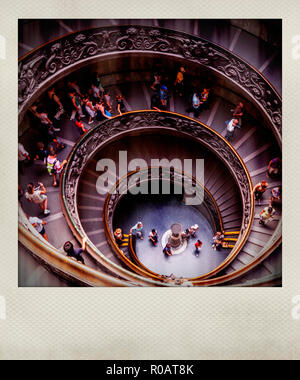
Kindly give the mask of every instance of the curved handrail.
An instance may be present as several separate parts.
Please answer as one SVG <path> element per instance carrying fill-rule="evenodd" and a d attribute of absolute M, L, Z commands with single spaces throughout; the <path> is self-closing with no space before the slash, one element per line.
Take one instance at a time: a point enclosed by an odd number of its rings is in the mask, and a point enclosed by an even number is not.
<path fill-rule="evenodd" d="M 129 247 L 133 257 L 137 265 L 133 264 L 126 256 L 116 243 L 113 234 L 112 220 L 115 208 L 123 196 L 123 194 L 119 194 L 119 198 L 111 194 L 114 193 L 122 186 L 124 181 L 127 183 L 128 178 L 137 173 L 147 172 L 154 167 L 150 167 L 148 168 L 143 168 L 131 172 L 122 178 L 118 180 L 116 184 L 112 187 L 111 191 L 107 196 L 105 200 L 104 211 L 103 210 L 104 227 L 107 239 L 110 246 L 122 261 L 129 266 L 133 270 L 138 272 L 141 267 L 144 271 L 149 272 L 149 277 L 161 280 L 166 279 L 163 275 L 153 272 L 140 261 L 135 252 L 132 245 L 132 236 L 129 237 Z M 205 204 L 208 199 L 213 203 L 218 219 L 215 224 L 220 226 L 223 232 L 223 222 L 221 213 L 217 204 L 211 193 L 198 181 L 194 177 L 174 169 L 174 173 L 178 174 L 180 179 L 182 180 L 182 176 L 189 178 L 193 183 L 197 183 L 204 191 L 204 196 L 206 199 Z M 176 176 L 171 174 L 170 179 L 171 183 L 176 183 Z M 144 181 L 153 180 L 152 176 L 148 174 Z M 159 177 L 153 179 L 155 180 L 164 178 Z"/>
<path fill-rule="evenodd" d="M 194 281 L 193 284 L 199 286 L 212 286 L 221 284 L 226 282 L 231 281 L 243 275 L 253 268 L 254 268 L 265 260 L 282 242 L 282 237 L 281 233 L 282 225 L 282 221 L 280 220 L 275 231 L 270 240 L 266 243 L 265 247 L 261 250 L 260 255 L 249 263 L 244 267 L 231 273 L 221 276 L 217 278 L 206 279 L 198 281 Z"/>
<path fill-rule="evenodd" d="M 223 269 L 235 258 L 248 237 L 254 215 L 254 202 L 253 187 L 250 175 L 242 159 L 227 140 L 211 128 L 200 122 L 186 116 L 166 111 L 162 112 L 149 110 L 145 111 L 133 111 L 103 122 L 93 129 L 88 131 L 82 138 L 73 148 L 69 156 L 67 164 L 63 173 L 61 182 L 62 186 L 61 203 L 68 223 L 74 234 L 80 239 L 82 235 L 83 228 L 80 221 L 76 203 L 77 192 L 80 176 L 88 162 L 100 148 L 117 137 L 123 136 L 132 131 L 148 131 L 163 130 L 185 136 L 191 136 L 198 141 L 214 152 L 226 165 L 236 181 L 240 191 L 244 208 L 243 212 L 241 233 L 240 237 L 231 253 L 221 265 L 212 271 L 201 277 L 202 278 L 210 277 Z M 104 256 L 97 249 L 92 253 L 96 259 L 100 255 L 103 262 Z M 111 260 L 106 259 L 108 263 Z"/>
<path fill-rule="evenodd" d="M 71 67 L 75 69 L 78 64 L 83 64 L 109 54 L 137 52 L 141 53 L 164 54 L 194 62 L 206 67 L 218 73 L 238 86 L 250 96 L 267 117 L 278 141 L 281 145 L 281 97 L 270 83 L 259 71 L 235 54 L 224 48 L 201 37 L 162 28 L 145 26 L 132 25 L 130 26 L 117 26 L 94 28 L 72 33 L 45 44 L 22 58 L 19 62 L 19 122 L 21 122 L 25 112 L 33 102 L 45 88 L 67 73 Z"/>
<path fill-rule="evenodd" d="M 19 221 L 18 225 L 19 237 L 20 242 L 29 249 L 38 254 L 39 258 L 43 260 L 48 265 L 49 265 L 65 277 L 79 282 L 89 286 L 118 286 L 127 287 L 133 285 L 129 282 L 115 278 L 104 273 L 93 269 L 76 261 L 68 257 L 44 239 L 42 239 L 40 234 L 36 230 L 29 222 L 20 205 L 19 210 Z"/>

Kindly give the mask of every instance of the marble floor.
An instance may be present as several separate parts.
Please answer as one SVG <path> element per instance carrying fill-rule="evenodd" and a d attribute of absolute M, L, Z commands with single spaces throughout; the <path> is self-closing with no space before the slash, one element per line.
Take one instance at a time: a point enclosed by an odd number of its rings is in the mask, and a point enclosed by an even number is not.
<path fill-rule="evenodd" d="M 144 225 L 144 240 L 138 240 L 136 246 L 136 252 L 139 259 L 147 268 L 156 273 L 167 275 L 173 274 L 177 277 L 181 277 L 191 278 L 204 274 L 215 268 L 224 261 L 229 253 L 229 250 L 215 251 L 211 248 L 212 237 L 214 232 L 210 224 L 200 212 L 195 208 L 191 206 L 187 206 L 181 201 L 180 196 L 164 195 L 153 195 L 149 196 L 137 195 L 128 195 L 122 199 L 116 210 L 114 221 L 114 226 L 122 228 L 124 232 L 128 232 L 133 225 L 138 221 L 142 221 Z M 199 256 L 195 256 L 195 249 L 194 245 L 197 239 L 191 239 L 185 251 L 177 255 L 167 256 L 163 253 L 162 237 L 174 222 L 179 222 L 185 228 L 197 223 L 200 227 L 197 236 L 203 243 Z M 148 238 L 149 233 L 153 227 L 157 230 L 159 237 L 158 247 L 154 247 Z"/>

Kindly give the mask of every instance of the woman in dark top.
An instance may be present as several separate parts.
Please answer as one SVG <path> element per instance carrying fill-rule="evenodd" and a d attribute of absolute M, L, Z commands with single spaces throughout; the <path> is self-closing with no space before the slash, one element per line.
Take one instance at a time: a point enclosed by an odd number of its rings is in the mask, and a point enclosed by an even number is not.
<path fill-rule="evenodd" d="M 122 115 L 122 113 L 126 112 L 126 111 L 123 99 L 124 99 L 122 95 L 120 94 L 116 96 L 117 108 L 117 112 L 118 110 L 119 115 Z"/>
<path fill-rule="evenodd" d="M 82 254 L 85 251 L 86 247 L 86 243 L 87 239 L 83 237 L 82 248 L 75 249 L 73 245 L 70 241 L 68 241 L 65 243 L 63 248 L 65 252 L 66 252 L 68 257 L 72 257 L 76 259 L 78 261 L 82 262 L 82 264 L 85 264 Z"/>

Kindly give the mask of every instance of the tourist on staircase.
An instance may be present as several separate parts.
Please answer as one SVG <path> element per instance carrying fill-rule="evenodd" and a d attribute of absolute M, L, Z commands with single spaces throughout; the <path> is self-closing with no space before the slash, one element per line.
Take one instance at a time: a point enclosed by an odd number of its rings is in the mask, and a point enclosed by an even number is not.
<path fill-rule="evenodd" d="M 46 241 L 50 241 L 49 240 L 44 227 L 47 223 L 47 222 L 42 220 L 37 217 L 29 217 L 27 214 L 27 217 L 29 221 L 32 225 L 32 226 L 36 228 L 36 229 L 43 237 Z"/>
<path fill-rule="evenodd" d="M 40 182 L 38 187 L 34 187 L 33 183 L 29 183 L 27 186 L 27 191 L 25 194 L 25 196 L 27 200 L 36 204 L 41 208 L 44 214 L 44 215 L 48 215 L 51 211 L 47 209 L 47 196 L 46 194 L 47 192 L 43 184 L 43 183 Z"/>
<path fill-rule="evenodd" d="M 61 115 L 65 112 L 61 101 L 59 97 L 56 94 L 55 89 L 53 86 L 48 92 L 50 115 L 52 117 L 57 120 L 60 120 Z"/>
<path fill-rule="evenodd" d="M 276 186 L 278 187 L 273 188 L 271 192 L 272 196 L 271 195 L 270 205 L 278 210 L 280 210 L 282 206 L 281 188 L 281 186 Z"/>
<path fill-rule="evenodd" d="M 117 228 L 114 233 L 114 235 L 117 245 L 120 246 L 124 243 L 124 236 L 122 232 L 122 229 L 121 228 Z"/>
<path fill-rule="evenodd" d="M 55 148 L 51 146 L 49 150 L 49 154 L 47 158 L 47 168 L 48 172 L 53 178 L 53 185 L 54 187 L 58 186 L 57 179 L 57 178 L 60 174 L 67 163 L 67 160 L 64 160 L 61 164 L 57 157 L 56 153 Z"/>
<path fill-rule="evenodd" d="M 78 126 L 81 135 L 82 135 L 87 132 L 87 130 L 81 119 L 80 115 L 78 115 L 76 116 L 76 120 L 75 124 L 77 128 Z"/>
<path fill-rule="evenodd" d="M 203 109 L 207 109 L 209 96 L 210 90 L 211 89 L 204 88 L 201 94 L 200 105 L 202 110 Z"/>
<path fill-rule="evenodd" d="M 235 128 L 239 128 L 238 119 L 232 118 L 234 119 L 228 120 L 224 123 L 227 125 L 227 132 L 225 136 L 225 140 L 226 138 L 229 142 L 230 141 L 234 135 Z"/>
<path fill-rule="evenodd" d="M 123 94 L 117 94 L 115 100 L 116 98 L 117 110 L 118 114 L 121 115 L 126 112 L 126 108 L 124 104 L 124 99 L 122 95 Z"/>
<path fill-rule="evenodd" d="M 256 201 L 258 201 L 259 206 L 261 203 L 262 198 L 264 193 L 267 189 L 268 187 L 268 183 L 264 180 L 255 185 L 255 186 L 253 190 L 255 197 Z"/>
<path fill-rule="evenodd" d="M 81 105 L 81 102 L 79 97 L 74 90 L 71 89 L 70 93 L 69 91 L 69 96 L 71 103 L 71 111 L 72 113 L 70 119 L 72 121 L 74 120 L 77 114 L 78 113 L 80 117 L 84 117 Z"/>
<path fill-rule="evenodd" d="M 240 102 L 235 108 L 233 111 L 233 118 L 238 119 L 239 128 L 240 127 L 242 126 L 242 122 L 243 110 L 244 106 L 242 102 Z"/>
<path fill-rule="evenodd" d="M 84 103 L 85 109 L 86 111 L 89 116 L 89 124 L 92 124 L 96 115 L 96 110 L 93 105 L 90 99 L 89 100 L 89 96 L 85 96 L 83 100 L 83 105 Z"/>
<path fill-rule="evenodd" d="M 182 96 L 184 92 L 184 75 L 185 71 L 184 67 L 180 67 L 179 71 L 178 71 L 174 85 L 175 90 L 175 94 L 179 94 L 179 96 Z"/>
<path fill-rule="evenodd" d="M 222 248 L 224 240 L 224 234 L 223 234 L 220 232 L 216 232 L 216 233 L 213 238 L 213 242 L 212 247 L 214 250 L 220 250 Z"/>
<path fill-rule="evenodd" d="M 261 212 L 259 216 L 259 222 L 260 224 L 265 225 L 269 223 L 273 220 L 275 212 L 275 209 L 271 206 L 266 206 Z"/>
<path fill-rule="evenodd" d="M 65 243 L 63 248 L 69 258 L 70 257 L 74 258 L 78 261 L 83 263 L 81 264 L 85 264 L 82 254 L 86 249 L 86 243 L 87 239 L 85 238 L 83 238 L 82 247 L 77 249 L 74 248 L 73 244 L 69 241 L 68 241 Z"/>

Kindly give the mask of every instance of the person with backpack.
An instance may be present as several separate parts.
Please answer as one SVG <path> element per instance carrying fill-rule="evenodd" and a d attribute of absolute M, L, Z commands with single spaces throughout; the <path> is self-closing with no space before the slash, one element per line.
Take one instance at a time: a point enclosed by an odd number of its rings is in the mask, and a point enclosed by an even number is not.
<path fill-rule="evenodd" d="M 47 168 L 49 175 L 51 175 L 53 178 L 53 186 L 56 187 L 57 185 L 57 177 L 62 171 L 64 167 L 67 163 L 67 160 L 64 160 L 61 164 L 60 162 L 57 158 L 56 152 L 54 148 L 55 147 L 50 147 L 49 152 L 49 154 L 47 158 Z"/>

